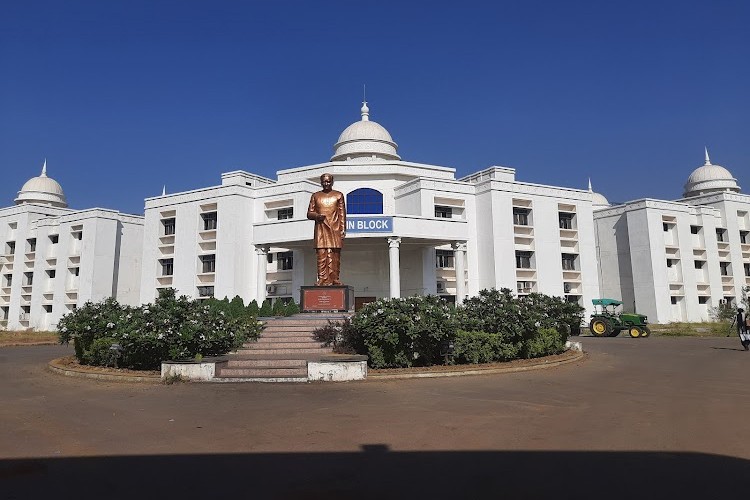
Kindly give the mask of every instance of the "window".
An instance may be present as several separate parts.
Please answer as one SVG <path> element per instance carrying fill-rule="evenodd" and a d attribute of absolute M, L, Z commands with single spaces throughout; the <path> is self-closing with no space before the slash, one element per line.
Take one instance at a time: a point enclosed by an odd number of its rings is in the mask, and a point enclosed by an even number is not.
<path fill-rule="evenodd" d="M 198 293 L 199 297 L 213 297 L 214 295 L 214 286 L 199 286 L 198 289 Z"/>
<path fill-rule="evenodd" d="M 692 225 L 690 226 L 691 234 L 697 235 L 698 234 L 699 234 L 701 228 L 698 226 Z"/>
<path fill-rule="evenodd" d="M 716 237 L 718 242 L 725 242 L 725 236 L 726 230 L 721 228 L 717 228 L 716 231 Z"/>
<path fill-rule="evenodd" d="M 6 255 L 11 255 L 15 254 L 15 241 L 8 241 L 6 244 Z"/>
<path fill-rule="evenodd" d="M 47 269 L 46 273 L 50 279 L 54 279 L 56 275 L 56 270 L 52 269 L 48 270 Z"/>
<path fill-rule="evenodd" d="M 203 221 L 203 230 L 213 230 L 217 228 L 217 212 L 209 212 L 207 213 L 201 214 Z"/>
<path fill-rule="evenodd" d="M 517 293 L 520 294 L 527 294 L 532 292 L 533 290 L 533 283 L 528 281 L 518 281 L 517 284 Z"/>
<path fill-rule="evenodd" d="M 731 275 L 729 271 L 729 264 L 731 263 L 725 262 L 720 262 L 720 272 L 721 276 L 729 276 Z"/>
<path fill-rule="evenodd" d="M 166 236 L 175 234 L 176 226 L 176 219 L 174 218 L 170 218 L 166 219 L 162 219 L 162 223 L 164 228 L 164 235 Z"/>
<path fill-rule="evenodd" d="M 32 286 L 33 284 L 33 272 L 25 272 L 24 275 L 24 286 Z"/>
<path fill-rule="evenodd" d="M 525 226 L 529 225 L 528 220 L 528 215 L 530 212 L 530 210 L 522 208 L 513 208 L 513 225 L 520 225 Z"/>
<path fill-rule="evenodd" d="M 563 253 L 562 256 L 562 270 L 576 270 L 576 254 L 567 254 Z"/>
<path fill-rule="evenodd" d="M 574 220 L 575 214 L 566 212 L 559 212 L 559 227 L 562 229 L 574 229 Z"/>
<path fill-rule="evenodd" d="M 707 304 L 709 300 L 710 297 L 706 296 L 699 296 L 698 299 L 699 304 Z"/>
<path fill-rule="evenodd" d="M 436 252 L 436 268 L 454 268 L 454 250 L 442 250 L 438 249 Z"/>
<path fill-rule="evenodd" d="M 51 244 L 57 244 L 59 241 L 59 235 L 55 234 L 54 235 L 50 235 L 49 237 Z"/>
<path fill-rule="evenodd" d="M 695 269 L 703 269 L 704 265 L 705 265 L 705 261 L 696 260 L 695 262 L 694 260 L 694 265 Z"/>
<path fill-rule="evenodd" d="M 47 304 L 43 305 L 43 308 L 46 313 L 51 313 L 52 311 L 52 305 L 50 304 Z"/>
<path fill-rule="evenodd" d="M 282 220 L 293 219 L 293 207 L 289 207 L 287 208 L 279 209 L 277 212 L 277 216 L 278 220 Z"/>
<path fill-rule="evenodd" d="M 12 285 L 12 274 L 5 274 L 4 276 L 3 274 L 4 281 L 3 285 L 6 287 L 11 287 Z"/>
<path fill-rule="evenodd" d="M 37 251 L 36 250 L 36 242 L 37 242 L 36 238 L 29 238 L 31 239 L 27 239 L 28 251 L 29 253 Z"/>
<path fill-rule="evenodd" d="M 210 255 L 205 255 L 200 257 L 202 264 L 202 273 L 211 273 L 215 272 L 215 254 Z"/>
<path fill-rule="evenodd" d="M 267 252 L 267 263 L 269 264 L 273 263 L 273 254 L 269 252 L 268 254 Z"/>
<path fill-rule="evenodd" d="M 82 230 L 78 230 L 80 231 L 76 231 L 72 232 L 72 235 L 75 240 L 77 240 L 81 241 L 82 239 Z"/>
<path fill-rule="evenodd" d="M 750 277 L 750 264 L 748 263 L 744 263 L 744 273 L 746 277 Z"/>
<path fill-rule="evenodd" d="M 293 269 L 293 251 L 288 251 L 286 252 L 281 252 L 277 253 L 277 270 L 289 270 Z"/>
<path fill-rule="evenodd" d="M 666 259 L 666 264 L 668 268 L 672 268 L 675 263 L 675 260 L 673 259 L 668 259 L 670 258 Z"/>
<path fill-rule="evenodd" d="M 69 269 L 71 274 L 71 275 L 75 276 L 79 276 L 79 267 L 74 267 Z"/>
<path fill-rule="evenodd" d="M 435 217 L 438 218 L 452 218 L 452 207 L 436 205 L 435 208 Z"/>
<path fill-rule="evenodd" d="M 663 230 L 664 232 L 668 232 L 669 230 L 669 225 L 667 223 L 663 223 Z"/>
<path fill-rule="evenodd" d="M 531 262 L 532 252 L 524 251 L 516 251 L 515 254 L 516 264 L 516 268 L 525 269 L 531 269 Z"/>
<path fill-rule="evenodd" d="M 678 302 L 678 298 L 674 296 L 672 296 L 671 298 L 670 296 L 671 304 L 676 305 Z"/>
<path fill-rule="evenodd" d="M 162 259 L 161 258 L 160 263 L 162 267 L 162 276 L 172 276 L 173 274 L 173 270 L 174 260 L 173 258 L 169 258 L 167 259 Z"/>
<path fill-rule="evenodd" d="M 749 231 L 742 231 L 741 229 L 740 234 L 740 240 L 741 244 L 746 244 L 750 243 L 750 238 L 748 238 Z"/>
<path fill-rule="evenodd" d="M 347 194 L 346 199 L 347 213 L 351 215 L 358 214 L 383 214 L 383 197 L 382 193 L 374 189 L 368 188 L 359 188 Z"/>

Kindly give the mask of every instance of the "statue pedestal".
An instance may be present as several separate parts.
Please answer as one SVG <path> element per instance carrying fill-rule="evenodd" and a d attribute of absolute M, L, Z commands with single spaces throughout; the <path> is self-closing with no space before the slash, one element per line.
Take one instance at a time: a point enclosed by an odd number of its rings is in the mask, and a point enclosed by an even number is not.
<path fill-rule="evenodd" d="M 301 310 L 306 313 L 315 312 L 354 312 L 354 287 L 346 285 L 338 286 L 301 286 L 300 302 Z"/>

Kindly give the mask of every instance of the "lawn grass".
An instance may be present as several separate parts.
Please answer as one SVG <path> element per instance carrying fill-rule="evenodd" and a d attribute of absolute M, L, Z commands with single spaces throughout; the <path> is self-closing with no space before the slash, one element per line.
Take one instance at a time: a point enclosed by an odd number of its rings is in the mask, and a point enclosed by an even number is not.
<path fill-rule="evenodd" d="M 28 345 L 40 343 L 59 343 L 59 338 L 57 332 L 45 331 L 0 331 L 0 346 L 15 345 Z"/>
<path fill-rule="evenodd" d="M 692 323 L 674 322 L 666 324 L 648 324 L 649 328 L 654 335 L 667 336 L 685 336 L 708 337 L 724 337 L 728 334 L 733 335 L 736 333 L 734 328 L 728 322 L 710 322 Z"/>

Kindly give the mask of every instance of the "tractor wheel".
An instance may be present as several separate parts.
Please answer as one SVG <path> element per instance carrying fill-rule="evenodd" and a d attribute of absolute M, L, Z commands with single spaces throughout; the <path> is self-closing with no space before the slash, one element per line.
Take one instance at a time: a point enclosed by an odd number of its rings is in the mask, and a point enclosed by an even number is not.
<path fill-rule="evenodd" d="M 644 325 L 643 330 L 642 337 L 649 337 L 651 333 L 649 328 L 645 326 Z"/>
<path fill-rule="evenodd" d="M 603 337 L 610 336 L 613 330 L 611 322 L 605 318 L 596 317 L 592 319 L 589 326 L 591 332 L 593 336 L 598 337 Z"/>
<path fill-rule="evenodd" d="M 628 331 L 631 338 L 639 338 L 645 335 L 641 327 L 633 325 L 629 327 L 629 331 Z"/>
<path fill-rule="evenodd" d="M 613 327 L 612 331 L 608 334 L 608 337 L 617 337 L 620 333 L 622 329 L 613 326 Z"/>

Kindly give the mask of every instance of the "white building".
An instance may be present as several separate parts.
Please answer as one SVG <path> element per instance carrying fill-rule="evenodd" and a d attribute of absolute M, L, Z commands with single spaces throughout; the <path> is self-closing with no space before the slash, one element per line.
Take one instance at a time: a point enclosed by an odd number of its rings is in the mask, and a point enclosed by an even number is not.
<path fill-rule="evenodd" d="M 61 316 L 86 301 L 115 296 L 120 302 L 133 305 L 153 301 L 161 288 L 171 287 L 191 297 L 241 297 L 246 301 L 299 299 L 300 287 L 315 283 L 315 256 L 312 247 L 313 222 L 305 217 L 311 194 L 319 190 L 319 175 L 328 172 L 335 176 L 335 188 L 346 195 L 348 217 L 341 280 L 354 287 L 357 306 L 378 298 L 433 293 L 457 302 L 486 288 L 510 288 L 521 294 L 536 292 L 560 296 L 590 308 L 593 297 L 617 298 L 655 322 L 707 320 L 710 307 L 740 300 L 743 287 L 750 285 L 750 196 L 743 195 L 730 172 L 708 160 L 690 175 L 683 199 L 672 201 L 641 199 L 612 207 L 603 196 L 591 191 L 518 182 L 513 168 L 492 167 L 456 180 L 454 168 L 403 161 L 388 130 L 371 120 L 365 103 L 359 120 L 342 131 L 329 161 L 278 171 L 274 180 L 240 170 L 221 174 L 221 185 L 145 199 L 145 218 L 103 209 L 69 210 L 61 186 L 46 175 L 46 168 L 23 186 L 12 207 L 0 209 L 0 327 L 53 329 Z"/>
<path fill-rule="evenodd" d="M 362 106 L 361 119 L 342 131 L 329 162 L 278 171 L 275 180 L 242 171 L 223 173 L 221 185 L 146 199 L 141 294 L 141 302 L 151 302 L 162 287 L 174 287 L 179 293 L 195 297 L 242 297 L 245 301 L 292 298 L 299 302 L 300 286 L 315 283 L 315 256 L 312 247 L 313 222 L 305 217 L 311 194 L 320 189 L 319 176 L 327 171 L 335 176 L 334 188 L 346 194 L 349 227 L 342 255 L 341 280 L 354 287 L 357 305 L 378 298 L 434 293 L 458 302 L 486 287 L 508 287 L 523 295 L 533 291 L 562 296 L 588 307 L 599 294 L 591 191 L 518 182 L 513 168 L 493 167 L 457 180 L 454 168 L 403 161 L 388 131 L 370 119 L 367 105 Z"/>
<path fill-rule="evenodd" d="M 735 178 L 723 167 L 711 163 L 706 150 L 705 164 L 694 170 L 688 179 L 682 199 L 675 201 L 640 199 L 616 206 L 598 208 L 594 215 L 596 230 L 601 292 L 604 296 L 622 300 L 626 307 L 647 315 L 651 322 L 690 321 L 706 321 L 710 319 L 710 309 L 724 303 L 735 304 L 741 299 L 742 289 L 750 284 L 750 196 L 741 194 Z"/>
<path fill-rule="evenodd" d="M 19 192 L 14 206 L 0 209 L 0 324 L 0 328 L 52 330 L 61 316 L 87 301 L 98 301 L 113 296 L 123 303 L 134 305 L 139 303 L 139 282 L 143 235 L 143 218 L 105 209 L 69 210 L 61 185 L 46 175 L 46 161 L 40 176 L 27 181 Z"/>

